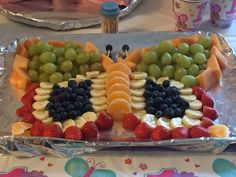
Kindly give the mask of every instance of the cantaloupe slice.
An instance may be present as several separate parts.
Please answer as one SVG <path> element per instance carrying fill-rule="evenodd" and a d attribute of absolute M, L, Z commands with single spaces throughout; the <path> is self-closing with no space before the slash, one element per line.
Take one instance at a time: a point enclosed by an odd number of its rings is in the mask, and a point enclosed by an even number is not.
<path fill-rule="evenodd" d="M 214 45 L 222 52 L 223 51 L 222 48 L 221 43 L 217 35 L 218 34 L 213 33 L 211 36 L 212 46 Z"/>
<path fill-rule="evenodd" d="M 36 43 L 41 39 L 38 37 L 34 37 L 36 38 L 29 38 L 25 40 L 24 45 L 28 50 L 29 48 L 32 44 Z"/>
<path fill-rule="evenodd" d="M 18 68 L 13 68 L 13 69 L 10 80 L 10 84 L 16 87 L 16 88 L 25 90 L 27 85 L 28 85 L 29 82 L 30 84 L 30 79 L 26 73 L 22 70 Z"/>
<path fill-rule="evenodd" d="M 20 55 L 16 54 L 14 61 L 13 66 L 14 69 L 18 69 L 18 68 L 23 70 L 26 71 L 28 66 L 29 59 Z"/>
<path fill-rule="evenodd" d="M 131 71 L 133 71 L 134 72 L 137 66 L 136 64 L 130 61 L 126 61 L 125 59 L 120 58 L 116 61 L 119 63 L 123 63 L 131 69 Z"/>
<path fill-rule="evenodd" d="M 141 51 L 141 56 L 143 56 L 145 52 L 149 51 L 151 49 L 149 48 L 142 48 Z"/>
<path fill-rule="evenodd" d="M 114 62 L 111 58 L 104 54 L 102 54 L 101 57 L 101 63 L 103 67 L 103 70 L 107 72 L 109 68 Z"/>
<path fill-rule="evenodd" d="M 215 55 L 219 65 L 221 69 L 224 69 L 228 67 L 228 62 L 226 58 L 221 52 L 214 44 L 211 49 L 211 54 L 214 54 Z"/>
<path fill-rule="evenodd" d="M 96 49 L 96 46 L 91 42 L 86 42 L 84 46 L 84 50 L 87 52 L 92 51 L 99 51 L 97 47 Z"/>
<path fill-rule="evenodd" d="M 196 79 L 199 85 L 205 89 L 205 90 L 209 90 L 210 89 L 218 83 L 214 73 L 211 68 L 207 68 L 207 69 L 197 76 Z"/>
<path fill-rule="evenodd" d="M 190 45 L 194 44 L 195 43 L 199 42 L 199 40 L 200 40 L 202 36 L 199 34 L 195 34 L 191 36 L 180 36 L 176 38 L 171 41 L 173 46 L 177 48 L 180 44 L 181 43 L 185 42 L 186 43 Z"/>
<path fill-rule="evenodd" d="M 50 40 L 49 39 L 48 44 L 52 45 L 56 47 L 63 47 L 64 46 L 64 42 L 56 40 Z"/>
<path fill-rule="evenodd" d="M 208 59 L 207 66 L 209 68 L 212 70 L 218 82 L 220 82 L 222 77 L 222 75 L 220 67 L 216 58 L 214 54 L 211 54 L 210 58 Z"/>
<path fill-rule="evenodd" d="M 133 63 L 138 64 L 141 62 L 142 58 L 141 53 L 141 49 L 137 49 L 139 48 L 135 49 L 128 53 L 128 55 L 125 59 L 125 61 L 128 61 Z"/>
<path fill-rule="evenodd" d="M 189 37 L 193 38 L 192 39 L 194 43 L 198 43 L 202 37 L 202 35 L 200 34 L 195 34 Z"/>
<path fill-rule="evenodd" d="M 19 55 L 27 58 L 29 55 L 27 50 L 23 44 L 22 43 L 18 43 L 16 50 L 16 54 L 18 54 Z"/>

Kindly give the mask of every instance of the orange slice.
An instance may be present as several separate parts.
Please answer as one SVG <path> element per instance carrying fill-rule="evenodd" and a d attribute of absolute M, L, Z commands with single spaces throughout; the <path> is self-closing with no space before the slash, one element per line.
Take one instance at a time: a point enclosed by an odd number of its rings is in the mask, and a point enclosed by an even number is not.
<path fill-rule="evenodd" d="M 32 127 L 32 124 L 23 122 L 16 122 L 12 124 L 11 129 L 13 135 L 20 135 L 24 133 L 24 132 Z"/>
<path fill-rule="evenodd" d="M 112 102 L 114 100 L 118 98 L 121 98 L 125 100 L 130 104 L 132 103 L 130 95 L 129 96 L 126 92 L 122 91 L 113 91 L 113 93 L 112 91 L 110 95 L 109 95 L 107 100 L 108 104 Z"/>
<path fill-rule="evenodd" d="M 128 82 L 129 80 L 129 76 L 126 74 L 120 71 L 114 71 L 109 73 L 108 73 L 106 77 L 106 79 L 107 81 L 115 77 L 121 77 L 127 80 Z"/>
<path fill-rule="evenodd" d="M 130 95 L 130 91 L 129 87 L 123 84 L 117 83 L 113 85 L 107 90 L 107 96 L 108 96 L 114 91 L 122 91 L 128 94 L 129 95 Z"/>
<path fill-rule="evenodd" d="M 120 71 L 128 75 L 132 74 L 131 73 L 131 72 L 130 68 L 123 63 L 116 63 L 114 64 L 113 64 L 109 67 L 108 72 L 109 73 L 115 71 Z"/>
<path fill-rule="evenodd" d="M 225 138 L 229 137 L 229 128 L 226 126 L 222 124 L 217 124 L 219 125 L 213 125 L 209 127 L 208 128 L 208 132 L 210 133 L 211 137 Z"/>
<path fill-rule="evenodd" d="M 130 113 L 132 111 L 131 106 L 125 99 L 119 98 L 118 99 L 114 99 L 108 106 L 107 108 L 107 112 L 111 115 L 114 120 L 122 120 L 125 114 Z"/>
<path fill-rule="evenodd" d="M 127 86 L 129 89 L 130 82 L 125 79 L 121 77 L 115 77 L 107 81 L 106 82 L 106 88 L 108 91 L 110 87 L 117 83 L 123 84 Z"/>

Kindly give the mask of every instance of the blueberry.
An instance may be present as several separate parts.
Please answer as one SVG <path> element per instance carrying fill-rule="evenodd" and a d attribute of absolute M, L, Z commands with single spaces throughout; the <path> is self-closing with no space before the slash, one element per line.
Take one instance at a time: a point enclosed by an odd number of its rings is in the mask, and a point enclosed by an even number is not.
<path fill-rule="evenodd" d="M 183 112 L 181 108 L 176 108 L 175 111 L 175 116 L 178 117 L 182 117 L 183 116 Z"/>
<path fill-rule="evenodd" d="M 77 101 L 74 103 L 74 107 L 77 109 L 81 109 L 83 105 L 82 104 L 82 103 Z"/>
<path fill-rule="evenodd" d="M 151 85 L 155 87 L 156 85 L 156 84 L 153 80 L 149 79 L 146 80 L 146 85 Z"/>
<path fill-rule="evenodd" d="M 85 105 L 90 104 L 91 104 L 89 99 L 84 99 L 82 103 Z"/>
<path fill-rule="evenodd" d="M 69 100 L 70 98 L 70 94 L 68 92 L 64 92 L 61 94 L 61 98 L 65 101 L 65 100 Z"/>
<path fill-rule="evenodd" d="M 60 102 L 56 102 L 54 105 L 55 108 L 62 107 L 62 104 Z"/>
<path fill-rule="evenodd" d="M 82 88 L 86 89 L 87 87 L 87 85 L 85 81 L 81 81 L 83 82 L 80 82 L 78 86 L 81 88 Z"/>
<path fill-rule="evenodd" d="M 170 86 L 170 81 L 168 80 L 164 80 L 163 82 L 163 86 L 166 88 Z"/>
<path fill-rule="evenodd" d="M 79 88 L 77 91 L 77 95 L 83 95 L 84 93 L 84 89 L 83 88 Z"/>
<path fill-rule="evenodd" d="M 182 105 L 184 101 L 185 103 L 185 101 L 183 98 L 179 97 L 178 97 L 176 101 L 176 102 L 178 105 Z"/>
<path fill-rule="evenodd" d="M 77 112 L 76 110 L 77 116 L 81 116 L 81 114 L 82 116 L 81 111 L 77 110 Z"/>
<path fill-rule="evenodd" d="M 71 94 L 70 95 L 70 100 L 74 100 L 74 102 L 77 98 L 77 95 L 73 93 Z"/>
<path fill-rule="evenodd" d="M 54 109 L 50 109 L 49 112 L 49 116 L 53 117 L 56 112 Z"/>
<path fill-rule="evenodd" d="M 78 86 L 77 82 L 74 80 L 69 80 L 68 82 L 68 86 L 72 88 L 77 88 Z"/>
<path fill-rule="evenodd" d="M 182 108 L 184 109 L 188 109 L 189 107 L 189 103 L 185 101 L 183 102 L 182 103 Z"/>
<path fill-rule="evenodd" d="M 174 86 L 170 87 L 168 87 L 167 92 L 168 95 L 171 96 L 179 95 L 179 91 L 178 88 L 177 88 Z"/>
<path fill-rule="evenodd" d="M 83 101 L 83 97 L 81 96 L 77 96 L 76 99 L 76 101 L 81 102 Z"/>
<path fill-rule="evenodd" d="M 92 85 L 92 81 L 90 80 L 85 80 L 86 85 L 90 87 Z"/>
<path fill-rule="evenodd" d="M 50 102 L 46 105 L 46 109 L 49 109 L 47 110 L 54 108 L 54 104 L 51 102 Z"/>
<path fill-rule="evenodd" d="M 60 121 L 61 119 L 61 118 L 60 114 L 54 114 L 53 119 L 55 121 Z"/>
<path fill-rule="evenodd" d="M 152 98 L 148 99 L 146 99 L 145 103 L 146 101 L 146 106 L 148 107 L 149 106 L 153 106 L 154 103 Z"/>
<path fill-rule="evenodd" d="M 154 104 L 157 105 L 161 105 L 162 104 L 164 100 L 160 97 L 156 97 L 154 100 Z"/>
<path fill-rule="evenodd" d="M 166 97 L 168 98 L 165 98 L 164 102 L 169 106 L 172 104 L 173 104 L 173 102 L 171 98 L 170 97 Z"/>
<path fill-rule="evenodd" d="M 91 104 L 86 104 L 83 109 L 84 112 L 88 112 L 93 111 L 93 109 Z"/>
<path fill-rule="evenodd" d="M 160 93 L 156 90 L 154 90 L 152 94 L 153 97 L 156 98 L 154 97 L 159 97 L 160 95 Z"/>
<path fill-rule="evenodd" d="M 157 84 L 156 87 L 156 89 L 160 92 L 161 92 L 165 89 L 164 88 L 161 84 Z"/>
<path fill-rule="evenodd" d="M 67 112 L 68 111 L 70 111 L 75 109 L 74 105 L 70 104 L 66 107 Z"/>
<path fill-rule="evenodd" d="M 155 112 L 155 108 L 151 106 L 147 107 L 146 108 L 146 112 L 149 114 L 153 114 L 154 116 Z"/>
<path fill-rule="evenodd" d="M 175 110 L 177 107 L 177 105 L 175 104 L 171 104 L 170 107 L 171 108 Z"/>
<path fill-rule="evenodd" d="M 167 108 L 168 108 L 168 105 L 164 103 L 165 104 L 160 105 L 160 110 L 163 111 Z"/>
<path fill-rule="evenodd" d="M 70 103 L 70 101 L 64 101 L 63 100 L 62 105 L 64 108 L 68 106 Z"/>
<path fill-rule="evenodd" d="M 161 96 L 163 100 L 164 99 L 168 96 L 167 95 L 165 92 L 161 92 L 160 94 L 160 98 Z"/>
<path fill-rule="evenodd" d="M 145 90 L 143 94 L 143 95 L 145 98 L 153 96 L 151 95 L 153 94 L 149 91 Z"/>
<path fill-rule="evenodd" d="M 67 112 L 64 111 L 60 113 L 60 115 L 61 119 L 65 120 L 66 118 L 67 120 L 68 116 Z"/>
<path fill-rule="evenodd" d="M 58 84 L 54 84 L 52 89 L 55 90 L 60 89 L 60 86 Z"/>
<path fill-rule="evenodd" d="M 77 112 L 75 111 L 69 111 L 68 113 L 68 117 L 72 118 L 73 119 L 77 118 Z"/>
<path fill-rule="evenodd" d="M 90 98 L 91 97 L 90 90 L 86 90 L 85 92 L 85 96 L 86 95 Z"/>
<path fill-rule="evenodd" d="M 170 108 L 166 108 L 164 111 L 164 116 L 166 116 L 168 118 L 172 118 L 176 115 L 175 114 L 174 110 Z"/>
<path fill-rule="evenodd" d="M 56 112 L 59 113 L 64 111 L 64 108 L 61 106 L 57 107 L 56 108 Z"/>
<path fill-rule="evenodd" d="M 163 116 L 163 112 L 161 111 L 157 111 L 155 114 L 156 117 L 159 118 Z"/>
<path fill-rule="evenodd" d="M 152 85 L 148 84 L 145 85 L 145 90 L 152 91 L 154 90 L 154 87 Z"/>

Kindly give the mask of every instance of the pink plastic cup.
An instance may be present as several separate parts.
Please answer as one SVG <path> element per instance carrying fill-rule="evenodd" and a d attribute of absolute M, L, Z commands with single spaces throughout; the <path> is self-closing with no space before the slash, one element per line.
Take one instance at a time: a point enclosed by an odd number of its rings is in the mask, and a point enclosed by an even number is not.
<path fill-rule="evenodd" d="M 211 22 L 215 25 L 221 28 L 226 28 L 230 27 L 233 22 L 234 18 L 235 20 L 236 10 L 236 0 L 211 0 L 210 6 L 211 10 Z"/>
<path fill-rule="evenodd" d="M 189 31 L 198 29 L 198 28 L 201 24 L 204 12 L 205 9 L 207 4 L 207 0 L 173 0 L 173 11 L 175 18 L 177 31 Z"/>

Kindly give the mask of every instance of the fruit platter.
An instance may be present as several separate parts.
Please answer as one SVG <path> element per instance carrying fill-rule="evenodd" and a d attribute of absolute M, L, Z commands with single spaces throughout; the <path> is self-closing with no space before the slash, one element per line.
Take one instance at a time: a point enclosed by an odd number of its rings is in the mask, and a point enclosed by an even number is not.
<path fill-rule="evenodd" d="M 1 115 L 0 150 L 18 156 L 34 156 L 43 153 L 66 156 L 70 156 L 86 152 L 91 152 L 113 148 L 141 148 L 152 147 L 163 150 L 201 151 L 219 153 L 231 146 L 236 142 L 234 127 L 234 120 L 228 118 L 232 113 L 234 90 L 232 90 L 232 78 L 234 62 L 234 56 L 230 47 L 223 37 L 217 34 L 208 32 L 184 33 L 158 32 L 154 33 L 129 33 L 106 35 L 99 34 L 89 35 L 82 35 L 29 37 L 14 41 L 9 44 L 2 45 L 1 54 L 2 64 L 0 102 Z"/>

